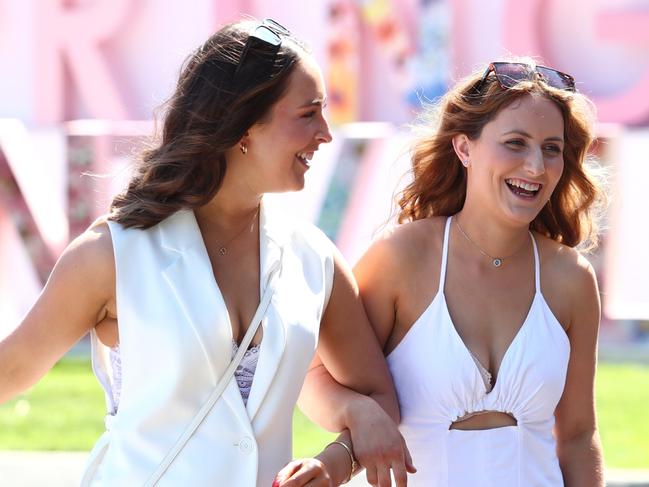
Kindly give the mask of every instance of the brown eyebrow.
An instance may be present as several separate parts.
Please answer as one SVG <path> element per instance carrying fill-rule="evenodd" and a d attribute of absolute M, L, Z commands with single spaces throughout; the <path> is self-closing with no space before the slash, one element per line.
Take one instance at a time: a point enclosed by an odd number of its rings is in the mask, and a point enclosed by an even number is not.
<path fill-rule="evenodd" d="M 315 106 L 319 106 L 323 107 L 323 108 L 327 106 L 327 101 L 328 101 L 326 97 L 322 98 L 316 98 L 308 101 L 299 108 L 305 108 Z"/>
<path fill-rule="evenodd" d="M 504 133 L 502 134 L 503 136 L 507 135 L 514 134 L 520 135 L 527 138 L 533 138 L 530 134 L 522 130 L 518 130 L 516 129 Z M 563 143 L 564 143 L 564 141 L 563 137 L 555 136 L 551 137 L 549 137 L 544 140 L 547 141 L 557 141 Z"/>

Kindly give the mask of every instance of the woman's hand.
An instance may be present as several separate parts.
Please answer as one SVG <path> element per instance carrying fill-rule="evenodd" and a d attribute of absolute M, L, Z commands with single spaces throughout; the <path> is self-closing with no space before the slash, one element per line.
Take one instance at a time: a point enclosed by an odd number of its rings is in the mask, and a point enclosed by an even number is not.
<path fill-rule="evenodd" d="M 397 487 L 406 486 L 406 473 L 416 473 L 409 453 L 395 421 L 374 398 L 362 395 L 336 383 L 316 356 L 310 369 L 300 397 L 300 408 L 313 420 L 333 431 L 345 430 L 343 441 L 351 445 L 356 459 L 360 465 L 367 468 L 366 474 L 369 482 L 376 486 L 390 486 L 390 470 L 393 470 Z"/>
<path fill-rule="evenodd" d="M 390 470 L 392 470 L 397 487 L 407 487 L 407 473 L 415 473 L 416 471 L 406 444 L 395 423 L 377 402 L 370 398 L 363 396 L 351 403 L 346 413 L 347 423 L 350 427 L 351 437 L 355 457 L 361 466 L 365 467 L 367 480 L 372 486 L 387 487 L 391 486 Z"/>
<path fill-rule="evenodd" d="M 298 459 L 291 462 L 284 467 L 277 475 L 271 487 L 334 487 L 334 484 L 330 476 L 324 463 L 320 460 L 316 458 L 308 458 L 306 459 Z"/>

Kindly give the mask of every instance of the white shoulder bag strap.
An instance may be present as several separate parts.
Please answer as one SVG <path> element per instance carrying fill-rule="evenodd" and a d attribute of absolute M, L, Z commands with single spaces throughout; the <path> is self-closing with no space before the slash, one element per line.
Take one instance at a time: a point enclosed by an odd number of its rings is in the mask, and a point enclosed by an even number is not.
<path fill-rule="evenodd" d="M 197 429 L 204 420 L 222 394 L 229 383 L 237 367 L 240 363 L 268 308 L 274 291 L 274 287 L 272 281 L 279 268 L 279 263 L 270 272 L 266 288 L 261 300 L 235 356 L 212 392 L 208 399 L 203 405 L 181 436 L 170 450 L 144 485 L 147 487 L 153 487 L 160 479 Z"/>

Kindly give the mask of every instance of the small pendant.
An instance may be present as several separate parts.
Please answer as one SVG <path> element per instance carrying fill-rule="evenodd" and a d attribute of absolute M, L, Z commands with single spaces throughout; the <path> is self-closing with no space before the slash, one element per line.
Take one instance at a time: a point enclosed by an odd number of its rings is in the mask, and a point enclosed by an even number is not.
<path fill-rule="evenodd" d="M 220 255 L 224 256 L 225 255 L 227 254 L 227 249 L 224 247 L 220 247 L 219 250 Z"/>
<path fill-rule="evenodd" d="M 502 259 L 498 258 L 494 258 L 492 262 L 495 268 L 496 267 L 500 267 L 502 264 Z"/>

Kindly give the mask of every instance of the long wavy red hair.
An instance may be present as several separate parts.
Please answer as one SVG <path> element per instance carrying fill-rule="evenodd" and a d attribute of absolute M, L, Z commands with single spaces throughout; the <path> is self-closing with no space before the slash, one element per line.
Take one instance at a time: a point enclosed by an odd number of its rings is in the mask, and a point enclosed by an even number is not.
<path fill-rule="evenodd" d="M 484 126 L 504 108 L 520 98 L 530 95 L 546 97 L 558 106 L 564 118 L 564 171 L 550 199 L 530 225 L 531 229 L 570 247 L 579 246 L 586 251 L 597 246 L 599 213 L 605 198 L 595 161 L 588 154 L 594 139 L 594 111 L 592 102 L 582 94 L 550 87 L 539 78 L 521 82 L 510 88 L 502 88 L 491 75 L 480 90 L 476 90 L 485 70 L 477 71 L 458 83 L 436 103 L 427 106 L 415 127 L 419 135 L 411 148 L 412 179 L 397 199 L 400 209 L 398 219 L 399 223 L 435 216 L 448 216 L 459 212 L 463 207 L 466 195 L 466 171 L 453 149 L 452 140 L 457 134 L 464 134 L 472 140 L 479 138 Z"/>

